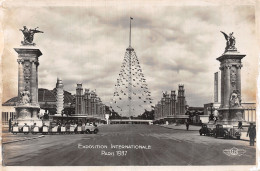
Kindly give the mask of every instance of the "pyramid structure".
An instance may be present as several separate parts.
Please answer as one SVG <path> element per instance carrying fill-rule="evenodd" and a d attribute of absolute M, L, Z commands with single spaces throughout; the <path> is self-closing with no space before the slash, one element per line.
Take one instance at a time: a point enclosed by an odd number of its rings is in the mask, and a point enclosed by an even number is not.
<path fill-rule="evenodd" d="M 128 116 L 126 117 L 136 116 L 142 114 L 146 110 L 150 110 L 152 102 L 151 93 L 148 88 L 148 86 L 144 75 L 138 58 L 134 50 L 131 46 L 131 22 L 132 18 L 130 16 L 130 27 L 129 42 L 129 46 L 126 50 L 119 74 L 115 86 L 113 96 L 110 102 L 110 108 L 122 116 Z"/>

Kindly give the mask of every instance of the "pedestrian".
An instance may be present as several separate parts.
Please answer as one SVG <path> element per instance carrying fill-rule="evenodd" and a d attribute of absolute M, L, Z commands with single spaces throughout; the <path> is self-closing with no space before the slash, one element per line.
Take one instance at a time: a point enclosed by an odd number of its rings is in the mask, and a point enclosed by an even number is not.
<path fill-rule="evenodd" d="M 238 124 L 238 129 L 242 129 L 242 122 L 240 120 Z"/>
<path fill-rule="evenodd" d="M 12 119 L 10 117 L 9 122 L 9 132 L 11 132 L 12 123 Z"/>
<path fill-rule="evenodd" d="M 254 143 L 256 135 L 256 130 L 255 125 L 252 124 L 254 123 L 250 123 L 250 125 L 247 132 L 247 137 L 249 134 L 250 142 L 250 146 L 254 146 Z"/>
<path fill-rule="evenodd" d="M 190 122 L 186 121 L 186 129 L 188 132 L 189 128 L 189 123 Z"/>

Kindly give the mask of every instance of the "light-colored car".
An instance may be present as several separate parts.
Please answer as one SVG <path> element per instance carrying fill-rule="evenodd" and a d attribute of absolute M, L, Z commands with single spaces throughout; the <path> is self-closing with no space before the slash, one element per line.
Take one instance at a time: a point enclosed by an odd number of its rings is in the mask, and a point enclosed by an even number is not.
<path fill-rule="evenodd" d="M 95 133 L 93 134 L 97 134 L 99 130 L 98 130 L 97 126 L 94 126 L 96 125 L 89 123 L 91 124 L 86 124 L 85 128 L 85 132 L 90 134 Z"/>

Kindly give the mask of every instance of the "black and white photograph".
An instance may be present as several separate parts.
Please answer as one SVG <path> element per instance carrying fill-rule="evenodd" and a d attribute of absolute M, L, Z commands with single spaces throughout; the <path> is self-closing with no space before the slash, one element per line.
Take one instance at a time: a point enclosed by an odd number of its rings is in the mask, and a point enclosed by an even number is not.
<path fill-rule="evenodd" d="M 163 1 L 104 1 L 65 1 L 22 0 L 18 1 L 5 0 L 1 4 L 0 50 L 1 72 L 1 145 L 2 170 L 38 170 L 48 166 L 49 169 L 77 170 L 88 170 L 92 169 L 103 170 L 159 170 L 258 170 L 257 128 L 258 112 L 258 101 L 259 35 L 259 1 L 209 1 L 205 0 Z"/>

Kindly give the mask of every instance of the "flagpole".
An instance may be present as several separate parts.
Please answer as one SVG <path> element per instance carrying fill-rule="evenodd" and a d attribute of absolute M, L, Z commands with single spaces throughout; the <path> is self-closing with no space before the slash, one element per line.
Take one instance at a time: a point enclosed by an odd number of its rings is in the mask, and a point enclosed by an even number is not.
<path fill-rule="evenodd" d="M 130 27 L 129 40 L 129 47 L 131 47 L 131 20 L 132 18 L 130 16 Z"/>

